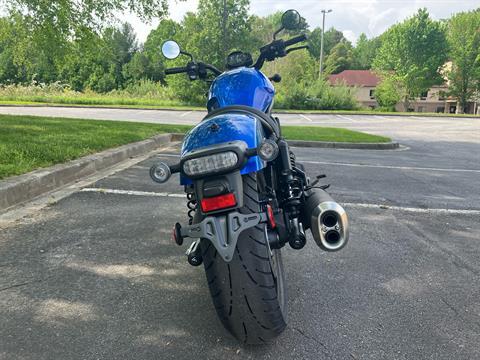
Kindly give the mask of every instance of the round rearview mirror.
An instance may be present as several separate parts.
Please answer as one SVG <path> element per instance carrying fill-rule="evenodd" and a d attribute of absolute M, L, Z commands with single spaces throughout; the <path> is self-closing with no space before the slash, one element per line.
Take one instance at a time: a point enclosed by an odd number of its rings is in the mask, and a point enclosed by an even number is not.
<path fill-rule="evenodd" d="M 293 30 L 298 29 L 301 21 L 301 17 L 297 10 L 290 9 L 292 10 L 288 10 L 283 14 L 281 19 L 282 27 L 287 30 Z"/>
<path fill-rule="evenodd" d="M 164 42 L 162 46 L 162 54 L 168 59 L 173 59 L 177 58 L 180 54 L 180 48 L 177 42 L 176 42 L 172 40 L 167 40 L 169 41 Z"/>

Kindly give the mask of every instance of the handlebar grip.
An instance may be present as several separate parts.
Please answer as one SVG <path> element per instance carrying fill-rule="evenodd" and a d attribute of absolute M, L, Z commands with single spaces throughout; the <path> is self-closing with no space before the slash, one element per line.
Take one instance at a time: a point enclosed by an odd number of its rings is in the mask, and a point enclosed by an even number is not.
<path fill-rule="evenodd" d="M 284 43 L 286 47 L 293 45 L 297 43 L 302 42 L 307 40 L 307 35 L 303 34 L 301 35 L 300 35 L 291 39 L 285 41 Z"/>
<path fill-rule="evenodd" d="M 183 73 L 188 71 L 187 67 L 177 67 L 173 68 L 165 69 L 165 74 L 167 75 Z"/>

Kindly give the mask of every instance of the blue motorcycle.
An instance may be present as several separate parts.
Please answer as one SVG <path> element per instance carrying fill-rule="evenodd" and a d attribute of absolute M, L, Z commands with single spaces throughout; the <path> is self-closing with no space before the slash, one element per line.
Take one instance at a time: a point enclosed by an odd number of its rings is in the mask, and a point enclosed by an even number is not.
<path fill-rule="evenodd" d="M 279 31 L 298 29 L 301 18 L 297 11 L 289 10 L 283 14 L 281 28 L 275 32 L 273 41 L 261 48 L 259 57 L 254 64 L 251 54 L 237 51 L 228 56 L 224 73 L 211 65 L 195 61 L 192 55 L 182 50 L 176 42 L 169 40 L 162 45 L 162 52 L 167 59 L 175 59 L 181 54 L 189 56 L 190 60 L 186 66 L 165 70 L 166 75 L 186 73 L 190 80 L 208 80 L 214 77 L 208 95 L 207 116 L 184 137 L 179 164 L 156 163 L 150 170 L 150 175 L 156 182 L 165 183 L 173 173 L 180 173 L 180 180 L 187 194 L 189 223 L 182 225 L 178 222 L 174 227 L 174 241 L 181 246 L 186 238 L 194 239 L 187 251 L 188 262 L 195 267 L 203 263 L 211 295 L 216 311 L 224 326 L 240 341 L 250 344 L 266 343 L 279 335 L 285 329 L 287 314 L 286 287 L 281 250 L 287 243 L 296 251 L 306 245 L 306 232 L 309 228 L 317 245 L 325 251 L 338 251 L 348 242 L 348 222 L 345 210 L 325 192 L 326 186 L 317 185 L 323 174 L 313 181 L 306 176 L 303 165 L 297 162 L 287 142 L 282 136 L 279 120 L 271 114 L 275 92 L 272 82 L 281 81 L 279 74 L 268 79 L 260 70 L 264 63 L 287 55 L 293 51 L 308 48 L 304 46 L 290 47 L 307 39 L 305 35 L 300 35 L 289 40 L 275 39 Z"/>

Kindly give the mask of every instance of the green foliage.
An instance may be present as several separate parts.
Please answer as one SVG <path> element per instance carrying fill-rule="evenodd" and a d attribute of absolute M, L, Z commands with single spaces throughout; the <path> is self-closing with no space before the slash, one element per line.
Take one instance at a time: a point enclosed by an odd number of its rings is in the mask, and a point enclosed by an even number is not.
<path fill-rule="evenodd" d="M 395 111 L 395 107 L 398 102 L 403 98 L 405 91 L 402 87 L 401 82 L 396 80 L 395 76 L 386 76 L 375 89 L 375 97 L 380 107 L 381 108 L 387 111 Z"/>
<path fill-rule="evenodd" d="M 373 61 L 381 44 L 381 38 L 379 37 L 368 39 L 366 35 L 362 33 L 357 41 L 355 48 L 352 51 L 352 62 L 351 66 L 353 69 L 364 70 L 371 69 Z"/>
<path fill-rule="evenodd" d="M 417 14 L 401 23 L 393 26 L 384 34 L 381 46 L 374 61 L 374 67 L 378 70 L 389 74 L 393 72 L 406 90 L 404 101 L 405 110 L 408 110 L 409 100 L 419 96 L 422 92 L 427 91 L 432 85 L 441 84 L 444 80 L 438 71 L 447 59 L 447 45 L 445 35 L 445 28 L 443 23 L 432 20 L 426 9 L 420 9 Z"/>
<path fill-rule="evenodd" d="M 189 61 L 184 55 L 175 60 L 166 60 L 161 54 L 161 44 L 168 39 L 175 39 L 184 50 L 191 52 L 195 58 L 223 69 L 226 54 L 233 50 L 249 51 L 256 56 L 260 47 L 272 40 L 272 35 L 280 26 L 282 11 L 263 17 L 248 14 L 250 0 L 227 0 L 225 14 L 222 0 L 200 0 L 197 12 L 187 13 L 180 22 L 162 19 L 166 9 L 167 0 L 142 0 L 136 1 L 114 0 L 45 1 L 41 0 L 0 0 L 1 5 L 6 4 L 6 16 L 0 19 L 0 85 L 21 84 L 30 91 L 33 84 L 68 84 L 65 89 L 81 102 L 106 102 L 128 93 L 129 99 L 120 99 L 121 102 L 150 103 L 154 101 L 149 94 L 145 100 L 143 94 L 157 92 L 157 103 L 205 104 L 208 85 L 201 81 L 191 82 L 183 75 L 164 77 L 166 67 L 183 66 Z M 368 39 L 365 34 L 361 34 L 355 47 L 338 30 L 331 28 L 325 32 L 325 73 L 337 73 L 347 69 L 369 69 L 373 67 L 392 81 L 384 83 L 385 103 L 389 103 L 394 85 L 408 109 L 409 101 L 432 86 L 443 82 L 442 76 L 448 76 L 450 83 L 450 96 L 456 97 L 463 107 L 480 93 L 480 10 L 457 14 L 450 21 L 440 22 L 431 20 L 426 10 L 420 10 L 416 15 L 392 27 L 378 38 Z M 314 82 L 317 76 L 320 47 L 321 29 L 317 27 L 310 32 L 304 18 L 301 29 L 309 33 L 309 52 L 294 52 L 287 57 L 266 65 L 265 72 L 271 75 L 277 72 L 283 76 L 283 82 L 277 85 L 277 105 L 317 109 L 340 107 L 354 109 L 353 90 L 342 87 L 328 89 L 324 82 Z M 144 44 L 138 44 L 131 25 L 108 26 L 115 11 L 132 10 L 143 18 L 160 17 L 158 28 L 152 30 Z M 37 92 L 33 97 L 50 101 L 52 94 L 42 95 Z M 447 49 L 452 66 L 439 71 L 447 59 Z M 297 32 L 282 32 L 278 37 L 289 38 Z M 64 94 L 55 94 L 63 101 L 72 101 Z M 78 92 L 84 92 L 89 94 L 81 98 Z M 133 95 L 133 90 L 140 91 L 142 95 Z"/>
<path fill-rule="evenodd" d="M 346 41 L 342 41 L 335 45 L 332 49 L 325 62 L 325 73 L 330 74 L 337 74 L 347 69 L 351 68 L 353 62 L 352 51 L 352 46 L 350 42 Z"/>
<path fill-rule="evenodd" d="M 355 93 L 356 89 L 343 86 L 337 86 L 333 87 L 323 80 L 311 80 L 316 78 L 316 72 L 318 68 L 317 62 L 305 51 L 299 51 L 279 60 L 275 66 L 270 65 L 268 69 L 277 71 L 284 75 L 281 83 L 276 86 L 277 94 L 275 103 L 277 108 L 292 109 L 309 109 L 316 110 L 331 109 L 348 110 L 357 109 L 359 106 L 355 98 Z"/>
<path fill-rule="evenodd" d="M 474 11 L 458 13 L 450 19 L 448 23 L 447 38 L 450 49 L 450 58 L 452 61 L 451 69 L 446 71 L 450 82 L 449 95 L 456 97 L 459 101 L 460 105 L 459 110 L 463 110 L 467 104 L 480 90 L 480 9 Z"/>
<path fill-rule="evenodd" d="M 334 47 L 338 44 L 343 41 L 348 42 L 345 38 L 342 32 L 339 31 L 332 27 L 329 30 L 325 31 L 324 38 L 324 55 L 328 57 Z M 319 59 L 320 55 L 321 45 L 321 28 L 317 27 L 309 34 L 309 41 L 308 39 L 309 47 L 309 51 L 313 58 Z"/>
<path fill-rule="evenodd" d="M 37 27 L 51 26 L 55 31 L 64 35 L 69 33 L 79 27 L 86 27 L 93 28 L 102 26 L 107 19 L 112 19 L 115 12 L 122 13 L 131 12 L 146 20 L 154 18 L 161 18 L 166 14 L 168 7 L 168 2 L 164 0 L 79 0 L 75 1 L 55 0 L 46 1 L 40 0 L 0 0 L 0 4 L 5 9 L 11 12 L 21 12 L 29 17 L 32 23 Z"/>
<path fill-rule="evenodd" d="M 114 90 L 108 93 L 100 94 L 91 90 L 87 90 L 80 92 L 73 90 L 67 85 L 58 82 L 47 84 L 34 82 L 28 85 L 21 85 L 13 84 L 0 86 L 0 99 L 3 101 L 27 102 L 59 104 L 92 105 L 101 105 L 152 106 L 170 106 L 187 105 L 181 103 L 176 95 L 173 94 L 173 89 L 149 80 L 142 80 L 142 81 L 128 85 L 124 90 Z"/>
<path fill-rule="evenodd" d="M 188 50 L 193 50 L 193 45 L 200 56 L 201 54 L 201 59 L 218 67 L 223 68 L 227 56 L 230 51 L 236 49 L 241 49 L 245 51 L 249 51 L 253 50 L 251 33 L 252 19 L 248 14 L 250 0 L 199 0 L 198 13 L 199 32 L 194 34 L 195 44 L 190 40 Z M 226 6 L 224 9 L 224 2 Z"/>

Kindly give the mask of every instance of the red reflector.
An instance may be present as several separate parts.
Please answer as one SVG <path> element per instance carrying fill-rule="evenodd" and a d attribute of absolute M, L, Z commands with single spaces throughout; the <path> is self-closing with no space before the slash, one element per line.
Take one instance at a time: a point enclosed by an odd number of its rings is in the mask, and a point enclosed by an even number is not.
<path fill-rule="evenodd" d="M 267 212 L 270 228 L 273 229 L 276 227 L 276 224 L 273 211 L 271 206 L 269 205 L 267 205 Z"/>
<path fill-rule="evenodd" d="M 232 193 L 222 195 L 218 196 L 209 198 L 202 198 L 201 204 L 203 212 L 209 212 L 232 207 L 236 206 L 237 202 L 234 194 Z"/>

